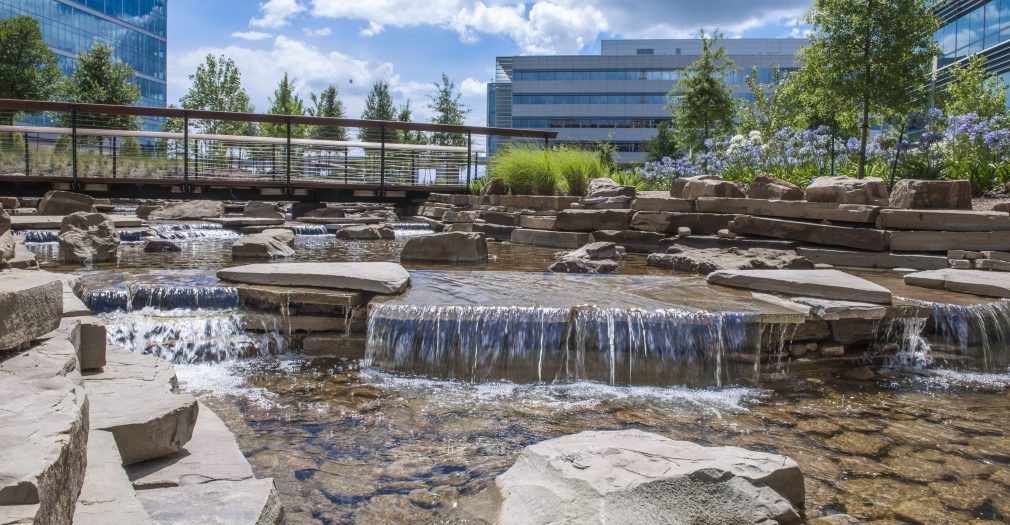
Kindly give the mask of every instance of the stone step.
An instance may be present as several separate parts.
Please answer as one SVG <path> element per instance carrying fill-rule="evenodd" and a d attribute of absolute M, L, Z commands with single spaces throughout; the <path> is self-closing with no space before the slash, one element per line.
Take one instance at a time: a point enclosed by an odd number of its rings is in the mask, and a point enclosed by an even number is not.
<path fill-rule="evenodd" d="M 537 216 L 525 215 L 520 217 L 520 227 L 525 229 L 542 230 L 553 230 L 556 220 L 556 216 Z"/>
<path fill-rule="evenodd" d="M 269 306 L 281 309 L 293 304 L 301 304 L 332 307 L 336 309 L 346 309 L 361 306 L 367 303 L 371 295 L 364 292 L 304 287 L 292 287 L 261 285 L 240 284 L 235 287 L 238 291 L 240 302 L 261 307 Z"/>
<path fill-rule="evenodd" d="M 690 228 L 692 233 L 703 234 L 716 234 L 719 230 L 727 228 L 728 224 L 734 219 L 735 215 L 706 213 L 650 212 L 646 211 L 636 212 L 632 218 L 630 228 L 636 230 L 675 234 L 682 227 Z"/>
<path fill-rule="evenodd" d="M 945 252 L 951 250 L 1002 251 L 1010 251 L 1010 231 L 982 232 L 917 231 L 891 231 L 890 236 L 890 245 L 892 250 L 899 251 Z"/>
<path fill-rule="evenodd" d="M 58 276 L 47 272 L 24 270 L 7 270 L 0 273 L 0 349 L 10 349 L 18 347 L 57 328 L 63 313 L 63 286 Z"/>
<path fill-rule="evenodd" d="M 199 525 L 210 524 L 233 525 L 278 525 L 285 522 L 284 514 L 272 478 L 235 481 L 218 481 L 195 485 L 185 485 L 137 491 L 137 497 L 151 517 L 160 525 Z"/>
<path fill-rule="evenodd" d="M 555 229 L 565 231 L 591 232 L 598 230 L 627 230 L 634 212 L 633 210 L 563 210 L 558 212 L 555 224 Z"/>
<path fill-rule="evenodd" d="M 836 270 L 721 270 L 709 274 L 707 278 L 708 283 L 765 292 L 777 293 L 836 300 L 852 301 L 879 304 L 890 304 L 892 298 L 889 290 L 870 281 Z"/>
<path fill-rule="evenodd" d="M 667 212 L 695 212 L 695 201 L 686 199 L 673 198 L 669 196 L 663 197 L 653 197 L 639 196 L 633 200 L 631 206 L 633 210 L 638 211 Z"/>
<path fill-rule="evenodd" d="M 471 226 L 471 232 L 484 233 L 487 238 L 503 242 L 510 241 L 512 233 L 518 227 L 492 224 L 488 223 L 473 223 Z"/>
<path fill-rule="evenodd" d="M 107 331 L 104 323 L 96 317 L 87 316 L 85 317 L 65 318 L 61 324 L 61 328 L 65 327 L 68 322 L 73 324 L 72 329 L 76 331 L 73 335 L 73 339 L 77 344 L 79 365 L 82 371 L 89 371 L 101 369 L 106 365 L 107 341 Z"/>
<path fill-rule="evenodd" d="M 14 231 L 28 229 L 51 229 L 60 230 L 64 216 L 60 215 L 32 215 L 28 216 L 18 215 L 13 215 L 11 218 L 11 226 Z M 112 215 L 106 215 L 113 222 L 116 228 L 136 228 L 146 226 L 148 222 L 136 217 Z"/>
<path fill-rule="evenodd" d="M 77 525 L 152 525 L 156 523 L 147 513 L 136 496 L 130 480 L 122 466 L 123 462 L 113 435 L 104 431 L 93 431 L 88 435 L 87 454 L 87 467 L 81 492 L 77 500 L 73 523 Z"/>
<path fill-rule="evenodd" d="M 739 234 L 778 238 L 831 246 L 839 246 L 870 251 L 885 251 L 888 247 L 888 232 L 881 230 L 827 225 L 797 221 L 740 215 L 730 223 L 730 231 Z"/>
<path fill-rule="evenodd" d="M 590 236 L 589 242 L 612 242 L 625 248 L 627 251 L 648 253 L 660 251 L 660 242 L 666 238 L 666 235 L 662 233 L 631 230 L 599 230 L 593 232 Z"/>
<path fill-rule="evenodd" d="M 410 276 L 403 267 L 396 263 L 384 262 L 363 262 L 335 263 L 289 263 L 255 264 L 226 268 L 218 271 L 217 276 L 222 280 L 251 284 L 280 286 L 313 287 L 363 291 L 384 294 L 398 294 L 406 289 L 410 281 Z"/>
<path fill-rule="evenodd" d="M 966 232 L 1010 231 L 1010 214 L 1003 212 L 961 210 L 923 210 L 901 209 L 882 209 L 877 217 L 876 224 L 877 228 L 885 229 Z"/>
<path fill-rule="evenodd" d="M 0 517 L 3 523 L 70 523 L 76 501 L 84 481 L 88 432 L 89 404 L 77 366 L 76 349 L 68 338 L 68 331 L 51 333 L 48 338 L 22 353 L 0 363 L 0 392 L 5 392 L 0 401 Z"/>
<path fill-rule="evenodd" d="M 555 248 L 575 249 L 589 242 L 590 234 L 582 232 L 570 232 L 546 230 L 524 229 L 517 229 L 511 232 L 510 242 L 517 244 L 540 246 Z"/>
<path fill-rule="evenodd" d="M 318 332 L 347 331 L 349 326 L 351 331 L 362 332 L 366 329 L 366 320 L 363 308 L 352 313 L 350 321 L 344 316 L 302 315 L 285 315 L 257 312 L 249 312 L 242 316 L 242 326 L 244 330 L 259 332 L 277 332 L 281 333 L 298 332 Z"/>
<path fill-rule="evenodd" d="M 896 253 L 884 253 L 847 250 L 806 247 L 799 247 L 798 253 L 812 262 L 849 267 L 876 268 L 908 268 L 918 270 L 942 269 L 948 267 L 948 259 L 944 256 Z"/>
<path fill-rule="evenodd" d="M 199 417 L 193 430 L 192 439 L 178 452 L 168 456 L 139 463 L 127 467 L 126 472 L 135 489 L 140 490 L 200 484 L 218 481 L 238 481 L 254 478 L 253 472 L 243 453 L 239 448 L 234 435 L 217 415 L 201 403 L 199 409 Z"/>
<path fill-rule="evenodd" d="M 762 216 L 795 219 L 822 220 L 857 223 L 874 223 L 880 208 L 879 206 L 856 204 L 840 204 L 825 202 L 791 201 L 737 198 L 700 197 L 695 202 L 696 211 L 703 212 Z"/>
<path fill-rule="evenodd" d="M 222 217 L 220 218 L 211 218 L 205 219 L 209 222 L 217 223 L 227 228 L 235 228 L 253 226 L 272 226 L 283 225 L 286 219 L 280 218 L 266 218 L 244 217 Z"/>
<path fill-rule="evenodd" d="M 978 270 L 941 269 L 908 274 L 903 277 L 906 285 L 916 286 L 991 297 L 1010 298 L 1010 273 Z"/>
<path fill-rule="evenodd" d="M 101 372 L 85 374 L 84 381 L 91 407 L 91 429 L 109 431 L 114 436 L 124 463 L 128 465 L 142 461 L 161 457 L 177 452 L 191 437 L 198 412 L 197 401 L 191 396 L 178 393 L 178 386 L 174 370 L 169 362 L 154 357 L 119 351 L 107 353 L 107 363 Z"/>
<path fill-rule="evenodd" d="M 674 246 L 703 249 L 708 248 L 733 248 L 750 249 L 754 248 L 784 250 L 795 250 L 799 244 L 795 241 L 740 237 L 730 239 L 714 236 L 691 235 L 686 237 L 672 237 L 664 239 L 661 243 L 661 247 Z"/>

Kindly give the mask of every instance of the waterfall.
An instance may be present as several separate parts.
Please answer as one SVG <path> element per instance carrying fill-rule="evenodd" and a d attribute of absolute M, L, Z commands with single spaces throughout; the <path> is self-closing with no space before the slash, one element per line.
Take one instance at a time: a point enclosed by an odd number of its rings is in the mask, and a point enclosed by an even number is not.
<path fill-rule="evenodd" d="M 431 225 L 424 222 L 394 222 L 389 224 L 393 229 L 396 237 L 403 237 L 428 234 L 433 233 Z"/>
<path fill-rule="evenodd" d="M 981 304 L 963 305 L 915 301 L 917 305 L 927 310 L 927 316 L 898 317 L 892 320 L 886 329 L 886 340 L 897 344 L 898 348 L 892 361 L 893 366 L 909 368 L 924 368 L 941 359 L 948 365 L 955 364 L 957 368 L 969 368 L 987 371 L 1004 370 L 1010 365 L 1010 302 L 1002 301 Z"/>
<path fill-rule="evenodd" d="M 735 375 L 727 365 L 726 355 L 754 346 L 747 329 L 753 322 L 752 315 L 736 313 L 698 313 L 672 309 L 648 310 L 585 307 L 565 308 L 466 306 L 422 306 L 391 304 L 372 305 L 369 316 L 366 357 L 378 368 L 439 378 L 459 378 L 474 381 L 509 380 L 519 382 L 566 382 L 589 380 L 611 384 L 720 385 Z"/>
<path fill-rule="evenodd" d="M 152 225 L 151 228 L 157 236 L 164 239 L 177 240 L 208 239 L 234 239 L 240 237 L 239 233 L 229 229 L 225 229 L 222 225 L 214 223 L 200 223 L 198 224 L 160 224 Z"/>
<path fill-rule="evenodd" d="M 295 235 L 317 236 L 318 235 L 327 235 L 330 231 L 323 225 L 292 225 L 291 228 Z"/>
<path fill-rule="evenodd" d="M 208 286 L 204 287 L 186 286 L 169 286 L 146 284 L 134 284 L 125 289 L 107 289 L 90 291 L 85 294 L 84 301 L 93 313 L 104 313 L 116 311 L 131 311 L 146 308 L 155 308 L 164 310 L 181 309 L 235 309 L 238 305 L 238 293 L 236 288 L 228 287 Z"/>
<path fill-rule="evenodd" d="M 148 234 L 148 230 L 118 230 L 119 239 L 123 242 L 138 242 L 144 240 Z"/>
<path fill-rule="evenodd" d="M 31 243 L 35 244 L 42 243 L 54 243 L 58 242 L 58 236 L 60 232 L 59 230 L 24 230 L 26 231 L 15 232 L 24 238 L 26 243 Z"/>

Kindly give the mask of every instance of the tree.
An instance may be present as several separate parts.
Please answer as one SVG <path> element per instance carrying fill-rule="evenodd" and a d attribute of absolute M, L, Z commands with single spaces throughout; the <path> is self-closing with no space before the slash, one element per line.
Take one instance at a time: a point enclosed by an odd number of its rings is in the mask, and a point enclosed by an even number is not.
<path fill-rule="evenodd" d="M 735 106 L 725 79 L 734 72 L 735 67 L 732 61 L 727 58 L 725 48 L 715 46 L 723 34 L 717 30 L 708 35 L 703 28 L 699 33 L 702 44 L 702 56 L 684 70 L 684 75 L 669 94 L 673 98 L 667 106 L 673 110 L 673 120 L 678 137 L 681 143 L 692 151 L 703 148 L 708 139 L 725 134 L 732 128 Z"/>
<path fill-rule="evenodd" d="M 139 87 L 131 81 L 135 71 L 129 66 L 113 60 L 113 48 L 101 43 L 94 45 L 90 50 L 79 54 L 77 58 L 78 65 L 73 74 L 64 79 L 60 89 L 69 101 L 83 103 L 119 105 L 133 105 L 142 97 Z M 77 125 L 83 127 L 130 130 L 137 127 L 138 121 L 137 117 L 126 115 L 94 114 L 78 114 Z M 104 142 L 103 138 L 85 139 L 97 143 L 101 152 Z M 62 117 L 64 125 L 68 124 L 69 116 Z"/>
<path fill-rule="evenodd" d="M 317 117 L 338 118 L 345 118 L 343 102 L 338 99 L 338 90 L 335 85 L 331 84 L 318 95 L 313 92 L 310 96 L 313 106 L 312 108 L 308 108 L 307 113 L 311 116 Z M 342 141 L 346 139 L 346 131 L 344 127 L 324 125 L 326 126 L 315 126 L 312 130 L 311 136 L 317 139 Z"/>
<path fill-rule="evenodd" d="M 402 130 L 394 135 L 396 141 L 405 144 L 423 144 L 427 142 L 423 132 L 419 131 Z M 412 122 L 412 112 L 409 99 L 405 104 L 401 105 L 397 113 L 395 120 L 406 123 Z"/>
<path fill-rule="evenodd" d="M 661 160 L 665 157 L 673 157 L 677 154 L 678 148 L 675 135 L 670 129 L 670 123 L 666 122 L 662 122 L 658 124 L 656 136 L 646 142 L 643 146 L 647 152 L 646 161 L 656 162 Z"/>
<path fill-rule="evenodd" d="M 365 107 L 360 118 L 367 120 L 379 120 L 388 121 L 395 120 L 397 113 L 389 89 L 389 83 L 381 79 L 373 83 L 372 87 L 366 98 Z M 360 128 L 358 137 L 364 142 L 379 142 L 381 138 L 381 130 L 373 128 Z M 386 139 L 391 140 L 396 134 L 390 129 L 386 134 Z"/>
<path fill-rule="evenodd" d="M 738 118 L 740 131 L 745 133 L 755 130 L 760 131 L 765 138 L 769 137 L 784 127 L 791 126 L 795 121 L 800 107 L 794 84 L 790 76 L 786 74 L 777 66 L 772 66 L 770 83 L 760 83 L 757 66 L 753 68 L 746 78 L 746 82 L 753 97 L 753 102 L 745 102 L 741 104 Z"/>
<path fill-rule="evenodd" d="M 984 66 L 987 59 L 979 55 L 971 55 L 967 61 L 952 66 L 949 71 L 953 81 L 944 87 L 942 101 L 942 108 L 947 115 L 964 115 L 970 113 L 977 113 L 981 119 L 988 119 L 1000 115 L 1006 115 L 1007 87 L 1000 78 L 991 73 L 987 72 Z"/>
<path fill-rule="evenodd" d="M 456 90 L 454 82 L 450 80 L 446 74 L 442 73 L 440 82 L 435 82 L 436 95 L 429 95 L 428 107 L 434 115 L 431 123 L 447 125 L 463 125 L 466 117 L 471 109 L 460 102 L 462 94 Z M 466 139 L 461 133 L 433 133 L 432 138 L 432 144 L 451 146 L 466 146 Z"/>
<path fill-rule="evenodd" d="M 859 103 L 860 119 L 860 149 L 857 177 L 862 178 L 866 170 L 866 153 L 871 114 L 904 113 L 915 100 L 912 90 L 925 85 L 931 67 L 932 57 L 938 53 L 938 46 L 932 37 L 939 24 L 930 9 L 931 0 L 816 0 L 807 20 L 814 28 L 809 40 L 811 51 L 817 59 L 825 96 L 843 100 L 855 100 Z"/>
<path fill-rule="evenodd" d="M 224 56 L 216 57 L 208 53 L 203 64 L 198 65 L 196 71 L 188 77 L 191 83 L 189 90 L 179 101 L 182 108 L 189 110 L 200 110 L 245 113 L 252 113 L 254 109 L 247 92 L 242 85 L 240 72 L 232 60 Z M 250 135 L 255 133 L 254 123 L 209 119 L 192 120 L 190 124 L 205 134 Z"/>
<path fill-rule="evenodd" d="M 293 83 L 286 72 L 273 95 L 269 98 L 270 106 L 268 113 L 276 115 L 297 116 L 304 116 L 306 112 L 303 102 L 297 94 Z M 271 137 L 287 137 L 287 123 L 262 123 L 261 128 L 261 135 Z M 306 125 L 292 124 L 290 128 L 292 138 L 304 138 L 306 134 Z"/>
<path fill-rule="evenodd" d="M 0 98 L 28 100 L 50 100 L 56 93 L 56 87 L 61 74 L 56 56 L 43 41 L 43 36 L 38 22 L 33 18 L 26 15 L 0 20 Z M 15 115 L 7 113 L 0 116 L 0 124 L 13 124 Z"/>

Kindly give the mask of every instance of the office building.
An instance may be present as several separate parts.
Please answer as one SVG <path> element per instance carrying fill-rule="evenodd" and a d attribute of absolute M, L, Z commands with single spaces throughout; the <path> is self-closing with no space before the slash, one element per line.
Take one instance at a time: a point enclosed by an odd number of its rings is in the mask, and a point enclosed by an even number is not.
<path fill-rule="evenodd" d="M 934 9 L 935 14 L 940 18 L 941 26 L 934 37 L 942 49 L 937 61 L 939 83 L 949 82 L 949 76 L 943 75 L 946 69 L 972 55 L 980 55 L 986 58 L 986 69 L 1000 76 L 1004 82 L 1010 84 L 1010 0 L 953 0 L 939 3 Z"/>

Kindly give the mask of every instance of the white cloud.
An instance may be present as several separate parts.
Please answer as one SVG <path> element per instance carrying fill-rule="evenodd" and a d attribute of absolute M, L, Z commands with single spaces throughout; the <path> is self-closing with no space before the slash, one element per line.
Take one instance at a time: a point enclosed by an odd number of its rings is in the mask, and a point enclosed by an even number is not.
<path fill-rule="evenodd" d="M 230 35 L 235 38 L 252 41 L 257 41 L 272 38 L 272 35 L 269 33 L 254 31 L 249 31 L 245 32 L 234 32 Z"/>
<path fill-rule="evenodd" d="M 480 81 L 472 77 L 468 77 L 461 82 L 460 89 L 462 95 L 466 97 L 476 97 L 485 96 L 487 92 L 486 89 L 486 82 Z"/>
<path fill-rule="evenodd" d="M 384 26 L 374 21 L 369 21 L 368 26 L 361 29 L 359 32 L 360 36 L 371 37 L 377 35 L 383 31 Z"/>
<path fill-rule="evenodd" d="M 278 28 L 287 25 L 290 18 L 306 9 L 296 0 L 268 0 L 260 5 L 261 17 L 250 20 L 250 26 L 265 28 Z"/>
<path fill-rule="evenodd" d="M 303 31 L 306 36 L 313 37 L 322 37 L 329 36 L 332 32 L 329 27 L 323 27 L 318 29 L 314 29 L 304 28 Z"/>

